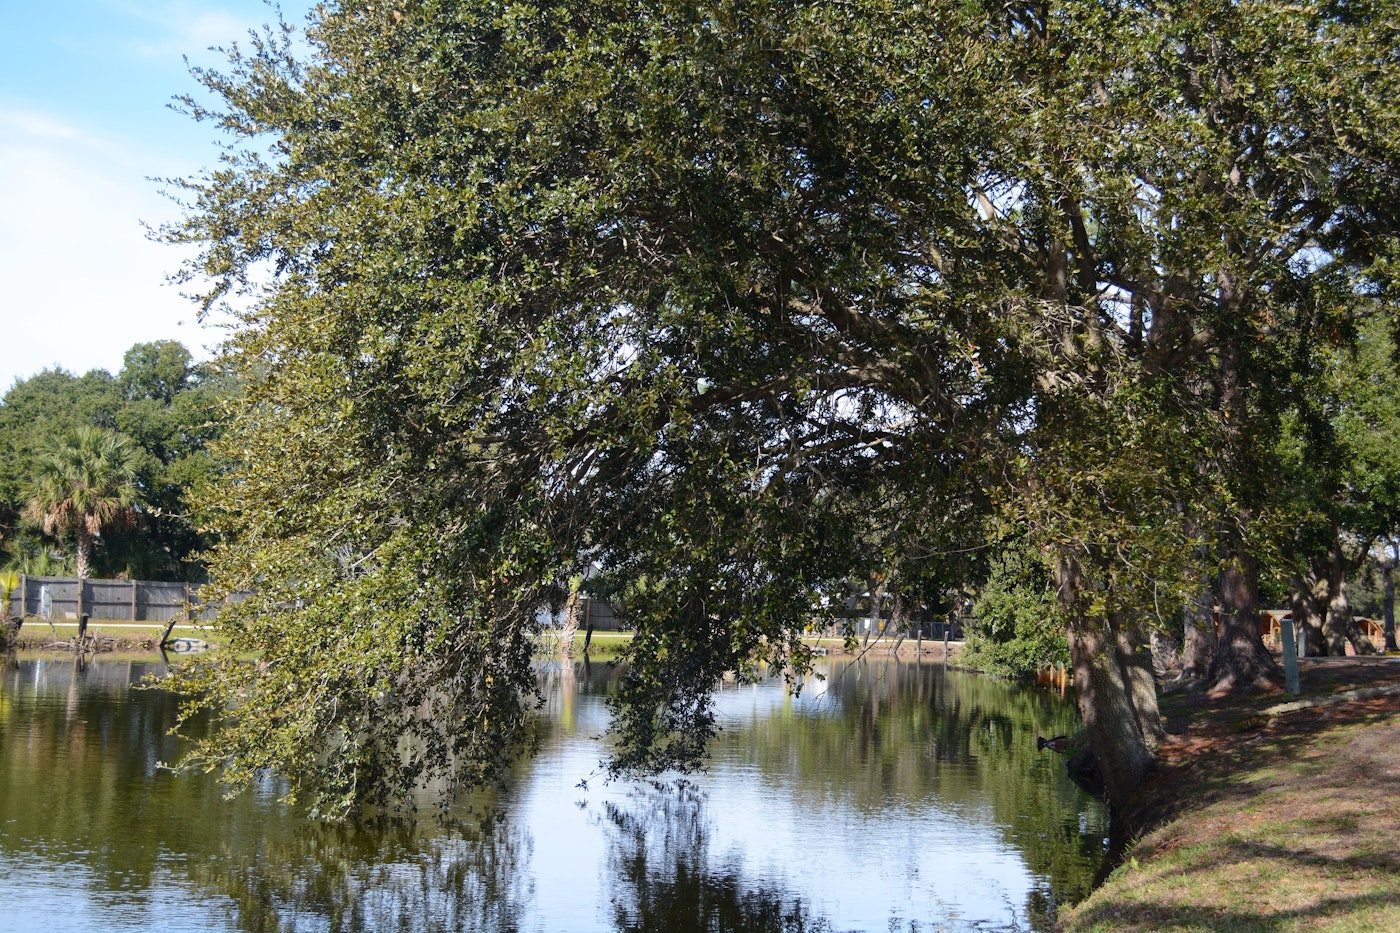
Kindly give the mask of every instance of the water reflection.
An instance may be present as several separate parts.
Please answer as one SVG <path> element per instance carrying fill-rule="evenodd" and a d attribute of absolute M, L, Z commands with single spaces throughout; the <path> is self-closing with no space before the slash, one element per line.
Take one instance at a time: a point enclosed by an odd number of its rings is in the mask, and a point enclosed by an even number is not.
<path fill-rule="evenodd" d="M 599 821 L 609 838 L 608 857 L 609 898 L 615 929 L 629 933 L 683 929 L 714 931 L 754 931 L 758 933 L 802 933 L 831 930 L 829 921 L 814 917 L 802 900 L 775 889 L 745 883 L 742 864 L 732 863 L 711 867 L 710 848 L 711 829 L 704 794 L 689 782 L 681 781 L 669 786 L 660 785 L 634 790 L 627 805 L 608 802 Z"/>
<path fill-rule="evenodd" d="M 753 757 L 762 780 L 799 796 L 811 808 L 835 809 L 847 800 L 868 811 L 914 815 L 931 807 L 955 820 L 982 822 L 995 830 L 1003 843 L 1019 851 L 1038 882 L 1031 913 L 1059 903 L 1074 903 L 1089 893 L 1108 826 L 1103 811 L 1064 779 L 1062 758 L 1037 749 L 1035 736 L 1071 733 L 1077 728 L 1074 708 L 1049 692 L 1024 689 L 1008 682 L 933 665 L 848 663 L 834 665 L 828 677 L 805 702 L 784 704 L 781 715 L 750 718 L 734 747 Z"/>
<path fill-rule="evenodd" d="M 223 857 L 191 866 L 190 875 L 200 888 L 226 895 L 234 905 L 233 923 L 244 931 L 361 930 L 485 931 L 503 933 L 521 929 L 521 919 L 535 894 L 528 870 L 530 843 L 524 832 L 488 819 L 475 826 L 463 826 L 437 837 L 425 837 L 416 829 L 401 825 L 371 832 L 300 823 L 293 832 L 255 851 L 225 851 Z"/>
<path fill-rule="evenodd" d="M 447 820 L 334 828 L 277 802 L 277 785 L 228 801 L 214 780 L 171 775 L 158 765 L 177 756 L 174 697 L 128 687 L 160 665 L 99 661 L 81 670 L 65 659 L 7 663 L 0 681 L 0 897 L 7 929 L 364 930 L 691 930 L 1050 929 L 1054 908 L 1086 892 L 1102 849 L 1104 816 L 1062 777 L 1056 757 L 1035 750 L 1034 736 L 1071 730 L 1073 711 L 1055 697 L 979 677 L 910 664 L 837 664 L 795 700 L 774 686 L 725 688 L 717 704 L 725 725 L 710 773 L 682 783 L 601 785 L 596 774 L 613 675 L 606 665 L 546 667 L 545 737 L 538 758 L 521 766 L 509 787 L 463 800 Z"/>

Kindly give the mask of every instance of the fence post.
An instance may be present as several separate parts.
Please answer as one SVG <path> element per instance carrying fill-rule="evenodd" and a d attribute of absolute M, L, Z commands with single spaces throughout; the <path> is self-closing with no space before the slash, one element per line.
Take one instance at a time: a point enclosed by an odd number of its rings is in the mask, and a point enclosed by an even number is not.
<path fill-rule="evenodd" d="M 137 591 L 138 585 L 135 579 L 130 581 L 130 619 L 133 623 L 137 621 Z"/>
<path fill-rule="evenodd" d="M 188 582 L 183 583 L 183 591 L 184 613 L 187 620 L 189 620 L 190 614 L 190 586 Z"/>
<path fill-rule="evenodd" d="M 20 589 L 21 599 L 19 617 L 22 621 L 27 613 L 27 585 L 28 579 L 26 574 L 21 574 L 20 579 Z"/>
<path fill-rule="evenodd" d="M 1280 637 L 1284 667 L 1287 693 L 1295 696 L 1300 693 L 1299 670 L 1297 652 L 1297 642 L 1292 619 L 1281 620 L 1281 628 Z"/>

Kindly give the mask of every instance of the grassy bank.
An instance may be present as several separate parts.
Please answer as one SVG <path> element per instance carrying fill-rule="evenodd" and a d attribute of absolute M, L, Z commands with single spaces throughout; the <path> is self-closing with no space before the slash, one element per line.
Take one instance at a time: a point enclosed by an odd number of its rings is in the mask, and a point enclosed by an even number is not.
<path fill-rule="evenodd" d="M 91 620 L 86 633 L 97 640 L 99 650 L 106 651 L 138 652 L 143 650 L 156 651 L 166 623 L 135 623 L 111 620 Z M 65 645 L 77 637 L 78 623 L 73 621 L 56 621 L 51 626 L 45 622 L 29 618 L 21 629 L 14 647 L 21 650 L 42 650 L 54 645 Z M 175 626 L 171 634 L 171 639 L 198 639 L 212 644 L 217 642 L 217 635 L 204 626 L 185 624 Z"/>
<path fill-rule="evenodd" d="M 595 662 L 605 662 L 616 660 L 631 641 L 632 636 L 631 632 L 596 631 L 588 642 L 588 660 Z M 556 634 L 548 633 L 540 637 L 537 656 L 543 658 L 556 658 L 559 654 L 559 640 Z M 584 657 L 585 633 L 578 632 L 573 642 L 573 659 L 581 662 Z"/>
<path fill-rule="evenodd" d="M 852 652 L 841 637 L 815 637 L 804 639 L 822 655 L 887 657 L 897 653 L 900 658 L 944 661 L 944 643 L 940 640 L 926 639 L 921 642 L 907 638 L 900 641 L 882 636 L 873 638 L 867 643 L 858 643 Z M 122 620 L 99 620 L 89 622 L 88 633 L 98 638 L 100 651 L 156 652 L 165 623 L 130 623 Z M 66 644 L 76 637 L 77 625 L 76 621 L 57 621 L 52 624 L 29 618 L 21 629 L 15 648 L 28 651 L 66 650 Z M 617 659 L 632 639 L 631 632 L 596 631 L 589 645 L 589 660 L 606 662 Z M 213 646 L 221 641 L 217 631 L 211 627 L 181 624 L 174 627 L 171 637 L 203 640 Z M 541 657 L 557 657 L 558 647 L 557 637 L 551 633 L 541 638 Z M 580 631 L 574 640 L 574 657 L 581 661 L 583 654 L 584 634 Z M 961 647 L 960 641 L 948 645 L 948 660 L 956 661 Z"/>
<path fill-rule="evenodd" d="M 1281 933 L 1296 931 L 1400 931 L 1400 728 L 1400 661 L 1393 659 L 1320 659 L 1304 662 L 1302 703 L 1281 694 L 1216 700 L 1199 695 L 1168 696 L 1163 701 L 1173 739 L 1164 750 L 1162 765 L 1137 802 L 1140 824 L 1154 827 L 1130 850 L 1128 858 L 1091 897 L 1060 918 L 1063 931 L 1227 931 Z"/>

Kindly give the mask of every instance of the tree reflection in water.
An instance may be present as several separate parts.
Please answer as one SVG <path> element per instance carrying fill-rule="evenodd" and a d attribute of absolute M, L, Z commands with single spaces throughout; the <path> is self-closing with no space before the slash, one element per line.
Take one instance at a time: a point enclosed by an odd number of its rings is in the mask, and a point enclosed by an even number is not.
<path fill-rule="evenodd" d="M 1017 851 L 1037 881 L 1020 909 L 1033 930 L 1050 930 L 1058 907 L 1077 902 L 1088 894 L 1103 856 L 1108 827 L 1106 811 L 1065 779 L 1062 757 L 1036 749 L 1036 735 L 1073 733 L 1079 726 L 1073 705 L 1045 691 L 1022 688 L 1011 682 L 937 666 L 886 662 L 833 661 L 826 680 L 807 684 L 803 700 L 739 719 L 717 741 L 717 754 L 756 764 L 755 779 L 813 812 L 835 812 L 850 806 L 866 812 L 870 825 L 888 828 L 934 804 L 972 814 L 988 808 L 995 818 L 989 822 L 1008 848 Z"/>
<path fill-rule="evenodd" d="M 173 776 L 156 765 L 179 756 L 178 742 L 168 734 L 176 716 L 177 698 L 160 690 L 131 690 L 152 665 L 104 661 L 82 668 L 66 660 L 0 665 L 0 888 L 8 865 L 47 865 L 37 876 L 54 881 L 53 897 L 90 898 L 101 908 L 71 905 L 76 914 L 100 918 L 152 917 L 152 926 L 165 927 L 183 898 L 184 929 L 237 929 L 243 931 L 472 931 L 512 933 L 535 902 L 529 833 L 498 818 L 500 800 L 483 792 L 451 824 L 427 820 L 353 827 L 310 820 L 297 808 L 276 802 L 282 788 L 270 780 L 263 792 L 226 800 L 218 783 L 204 774 Z M 41 930 L 42 913 L 13 928 Z M 72 917 L 64 929 L 102 929 Z M 0 894 L 0 928 L 8 922 Z"/>
<path fill-rule="evenodd" d="M 802 900 L 780 890 L 744 882 L 737 863 L 715 870 L 709 865 L 709 829 L 703 794 L 685 781 L 668 784 L 655 783 L 633 793 L 631 808 L 608 802 L 598 820 L 609 837 L 608 872 L 613 921 L 619 933 L 646 933 L 650 931 L 722 933 L 741 930 L 756 933 L 805 933 L 832 930 L 829 921 L 814 916 Z"/>
<path fill-rule="evenodd" d="M 541 757 L 521 764 L 509 790 L 472 796 L 447 824 L 431 820 L 356 828 L 328 826 L 279 801 L 277 784 L 228 801 L 212 776 L 169 774 L 157 764 L 179 758 L 179 742 L 170 736 L 178 701 L 164 691 L 129 689 L 156 665 L 102 660 L 80 669 L 69 658 L 0 663 L 0 906 L 25 896 L 35 907 L 14 918 L 17 931 L 177 928 L 217 931 L 539 930 L 646 931 L 988 930 L 996 926 L 1049 930 L 1055 908 L 1085 892 L 1102 851 L 1101 813 L 1060 776 L 1061 760 L 1036 750 L 1035 736 L 1072 730 L 1073 708 L 1055 698 L 986 679 L 914 664 L 837 664 L 796 701 L 775 687 L 725 691 L 718 701 L 726 719 L 703 795 L 691 784 L 577 788 L 605 748 L 591 737 L 605 726 L 601 700 L 615 680 L 603 665 L 551 671 Z"/>
<path fill-rule="evenodd" d="M 263 851 L 232 853 L 206 866 L 192 866 L 191 878 L 202 887 L 229 896 L 236 906 L 238 929 L 252 933 L 310 930 L 351 931 L 409 930 L 508 933 L 521 929 L 521 919 L 534 899 L 534 884 L 529 870 L 530 840 L 522 831 L 488 815 L 476 825 L 425 838 L 418 827 L 408 824 L 362 829 L 303 822 L 293 833 Z"/>

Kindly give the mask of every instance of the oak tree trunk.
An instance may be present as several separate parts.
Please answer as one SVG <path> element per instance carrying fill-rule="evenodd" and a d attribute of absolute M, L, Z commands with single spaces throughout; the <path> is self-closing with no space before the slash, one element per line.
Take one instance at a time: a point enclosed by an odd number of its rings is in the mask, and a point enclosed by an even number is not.
<path fill-rule="evenodd" d="M 1374 654 L 1375 648 L 1368 638 L 1360 632 L 1352 612 L 1347 591 L 1347 578 L 1354 567 L 1353 561 L 1349 560 L 1343 550 L 1339 532 L 1334 526 L 1333 543 L 1329 552 L 1327 580 L 1327 614 L 1323 628 L 1327 654 L 1333 656 L 1345 656 L 1348 642 L 1357 655 Z"/>
<path fill-rule="evenodd" d="M 1142 730 L 1139 711 L 1134 704 L 1133 688 L 1122 664 L 1116 637 L 1108 628 L 1106 620 L 1087 612 L 1081 595 L 1082 579 L 1073 561 L 1064 561 L 1057 571 L 1059 597 L 1069 620 L 1068 638 L 1077 700 L 1088 741 L 1103 779 L 1107 798 L 1113 809 L 1121 811 L 1154 766 L 1154 754 Z M 1155 710 L 1155 691 L 1150 709 Z"/>
<path fill-rule="evenodd" d="M 908 620 L 905 612 L 902 592 L 897 590 L 894 594 L 891 615 L 891 623 L 892 631 L 898 635 L 893 651 L 897 660 L 899 650 L 908 634 Z"/>
<path fill-rule="evenodd" d="M 1117 657 L 1123 672 L 1130 699 L 1144 742 L 1150 750 L 1156 751 L 1165 737 L 1158 704 L 1157 687 L 1150 647 L 1122 613 L 1114 613 L 1111 619 Z"/>
<path fill-rule="evenodd" d="M 1323 627 L 1326 652 L 1329 656 L 1345 656 L 1349 628 L 1352 618 L 1346 587 L 1346 568 L 1340 552 L 1340 546 L 1335 542 L 1330 550 L 1327 572 L 1327 612 Z"/>
<path fill-rule="evenodd" d="M 1077 700 L 1089 743 L 1103 777 L 1109 802 L 1116 807 L 1123 807 L 1151 771 L 1155 759 L 1140 726 L 1138 716 L 1112 639 L 1101 620 L 1082 616 L 1070 624 L 1069 641 Z"/>
<path fill-rule="evenodd" d="M 1225 556 L 1219 575 L 1219 593 L 1222 605 L 1221 629 L 1219 642 L 1207 676 L 1208 689 L 1212 692 L 1227 692 L 1256 688 L 1281 681 L 1281 673 L 1277 664 L 1263 643 L 1258 622 L 1257 562 L 1243 547 L 1236 545 Z"/>
<path fill-rule="evenodd" d="M 1257 561 L 1246 545 L 1244 530 L 1253 525 L 1256 516 L 1247 508 L 1240 508 L 1218 532 L 1219 557 L 1218 594 L 1222 608 L 1219 641 L 1205 681 L 1210 692 L 1226 692 L 1253 688 L 1283 680 L 1278 666 L 1263 643 L 1258 624 L 1258 602 Z M 1227 420 L 1224 453 L 1226 470 L 1235 471 L 1254 457 L 1254 438 L 1248 427 L 1251 418 L 1246 395 L 1252 385 L 1247 371 L 1248 355 L 1246 345 L 1226 340 L 1219 357 L 1217 379 L 1220 406 Z M 1233 287 L 1233 275 L 1222 275 L 1221 308 L 1243 314 L 1248 297 Z"/>
<path fill-rule="evenodd" d="M 1184 620 L 1182 663 L 1181 677 L 1185 680 L 1199 680 L 1207 675 L 1217 644 L 1214 620 L 1214 591 L 1209 587 L 1205 587 L 1185 607 Z"/>
<path fill-rule="evenodd" d="M 1357 656 L 1378 654 L 1378 650 L 1368 634 L 1362 630 L 1353 617 L 1348 627 L 1347 639 L 1352 646 L 1354 652 Z"/>
<path fill-rule="evenodd" d="M 1295 627 L 1301 635 L 1300 655 L 1319 658 L 1327 653 L 1322 624 L 1326 614 L 1326 580 L 1310 573 L 1307 579 L 1297 580 L 1297 588 L 1291 595 L 1290 602 Z"/>

